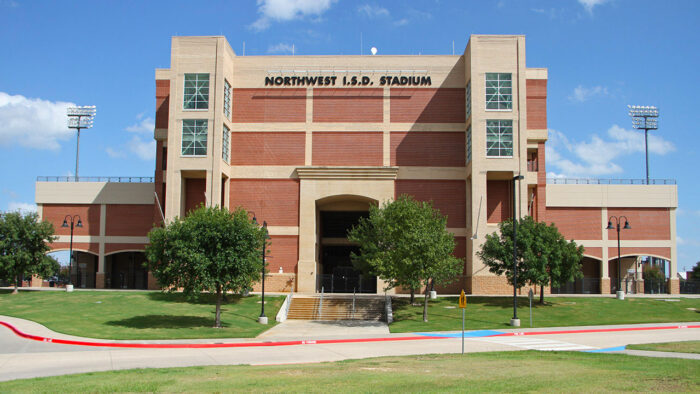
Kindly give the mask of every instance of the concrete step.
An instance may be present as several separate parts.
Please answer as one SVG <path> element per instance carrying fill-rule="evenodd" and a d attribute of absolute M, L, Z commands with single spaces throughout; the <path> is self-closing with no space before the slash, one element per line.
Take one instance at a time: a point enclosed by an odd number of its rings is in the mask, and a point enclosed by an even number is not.
<path fill-rule="evenodd" d="M 366 295 L 355 298 L 355 310 L 354 315 L 352 310 L 353 306 L 353 295 L 333 295 L 331 296 L 324 296 L 322 310 L 318 311 L 321 304 L 320 296 L 313 296 L 297 297 L 293 298 L 287 318 L 295 320 L 384 320 L 384 297 L 380 296 L 376 296 Z"/>

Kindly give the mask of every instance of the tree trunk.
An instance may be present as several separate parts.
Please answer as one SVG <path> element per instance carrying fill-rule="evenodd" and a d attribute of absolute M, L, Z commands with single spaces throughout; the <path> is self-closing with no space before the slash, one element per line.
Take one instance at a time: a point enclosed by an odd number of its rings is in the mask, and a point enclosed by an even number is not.
<path fill-rule="evenodd" d="M 221 308 L 222 296 L 221 285 L 217 284 L 216 289 L 216 309 L 215 328 L 221 328 L 221 323 L 220 318 Z"/>
<path fill-rule="evenodd" d="M 412 306 L 415 300 L 415 289 L 412 288 L 410 291 L 410 303 Z"/>
<path fill-rule="evenodd" d="M 428 314 L 427 308 L 428 310 L 429 292 L 429 282 L 426 282 L 426 286 L 424 299 L 423 316 L 423 320 L 424 322 L 428 322 Z"/>
<path fill-rule="evenodd" d="M 16 276 L 15 279 L 15 284 L 14 289 L 12 293 L 13 294 L 18 294 L 18 288 L 19 276 Z"/>
<path fill-rule="evenodd" d="M 542 284 L 540 287 L 540 304 L 544 305 L 544 288 Z"/>

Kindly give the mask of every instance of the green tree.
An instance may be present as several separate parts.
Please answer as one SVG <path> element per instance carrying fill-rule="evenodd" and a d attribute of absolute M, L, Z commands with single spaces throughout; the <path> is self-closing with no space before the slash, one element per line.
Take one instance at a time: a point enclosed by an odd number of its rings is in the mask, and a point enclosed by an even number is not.
<path fill-rule="evenodd" d="M 251 287 L 254 282 L 261 280 L 261 256 L 265 238 L 265 231 L 249 218 L 248 213 L 240 207 L 233 212 L 223 208 L 199 207 L 183 219 L 176 219 L 165 227 L 153 229 L 149 234 L 150 243 L 146 248 L 147 262 L 155 277 L 162 286 L 167 286 L 170 292 L 182 287 L 184 294 L 191 298 L 197 298 L 201 292 L 207 291 L 216 294 L 216 310 L 215 327 L 221 328 L 221 305 L 225 292 L 240 292 Z"/>
<path fill-rule="evenodd" d="M 517 237 L 517 260 L 518 288 L 528 284 L 534 286 L 540 286 L 540 303 L 544 303 L 544 296 L 543 287 L 552 284 L 561 284 L 572 281 L 583 276 L 580 263 L 583 256 L 583 246 L 578 246 L 572 241 L 567 241 L 553 224 L 549 226 L 542 222 L 536 222 L 530 215 L 518 220 Z M 486 240 L 477 254 L 492 273 L 499 275 L 506 275 L 509 283 L 513 285 L 513 258 L 512 219 L 500 223 L 498 232 L 486 235 Z"/>
<path fill-rule="evenodd" d="M 428 289 L 435 283 L 445 283 L 451 281 L 462 272 L 463 261 L 452 255 L 455 245 L 454 236 L 446 230 L 447 218 L 434 209 L 431 202 L 418 202 L 409 196 L 403 195 L 393 202 L 385 202 L 381 208 L 374 206 L 370 207 L 369 217 L 360 219 L 359 223 L 348 232 L 348 239 L 361 245 L 359 254 L 351 254 L 354 266 L 379 277 L 387 283 L 386 290 L 399 286 L 411 289 L 413 295 L 414 291 L 422 286 L 426 287 L 422 320 L 427 323 Z"/>
<path fill-rule="evenodd" d="M 15 285 L 13 294 L 18 293 L 18 283 L 22 277 L 36 275 L 46 277 L 55 274 L 60 267 L 58 262 L 53 258 L 45 254 L 51 250 L 48 244 L 55 239 L 53 226 L 50 222 L 39 221 L 37 213 L 23 214 L 19 212 L 0 213 L 0 279 L 14 280 Z"/>
<path fill-rule="evenodd" d="M 688 279 L 700 281 L 700 261 L 698 261 L 692 270 L 691 278 L 688 278 Z"/>

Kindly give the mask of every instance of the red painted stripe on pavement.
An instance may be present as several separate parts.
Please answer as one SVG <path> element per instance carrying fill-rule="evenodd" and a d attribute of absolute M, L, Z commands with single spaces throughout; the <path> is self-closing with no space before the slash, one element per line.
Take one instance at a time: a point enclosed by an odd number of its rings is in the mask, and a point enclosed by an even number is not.
<path fill-rule="evenodd" d="M 25 333 L 8 323 L 0 321 L 0 324 L 10 329 L 17 335 L 23 338 L 42 342 L 72 345 L 100 347 L 139 348 L 224 348 L 247 347 L 286 346 L 298 345 L 321 344 L 353 343 L 368 342 L 395 341 L 442 339 L 442 338 L 415 336 L 405 337 L 367 338 L 346 339 L 308 340 L 257 342 L 227 343 L 196 343 L 188 344 L 176 343 L 172 344 L 156 343 L 130 343 L 81 341 L 51 338 L 33 335 Z"/>
<path fill-rule="evenodd" d="M 652 330 L 675 329 L 700 328 L 700 325 L 674 325 L 672 326 L 640 327 L 616 328 L 587 329 L 573 330 L 542 331 L 526 332 L 517 332 L 497 334 L 492 336 L 514 336 L 537 335 L 567 334 L 584 333 L 616 332 L 625 331 L 637 331 Z"/>

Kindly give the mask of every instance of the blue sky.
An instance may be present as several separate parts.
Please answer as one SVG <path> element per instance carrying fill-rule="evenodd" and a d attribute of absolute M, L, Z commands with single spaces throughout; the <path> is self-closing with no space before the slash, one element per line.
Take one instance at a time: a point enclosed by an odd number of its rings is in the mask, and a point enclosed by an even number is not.
<path fill-rule="evenodd" d="M 81 133 L 80 176 L 152 176 L 154 169 L 152 133 L 155 101 L 154 68 L 169 67 L 171 35 L 225 35 L 237 54 L 256 55 L 280 54 L 317 55 L 367 54 L 373 45 L 382 54 L 447 54 L 463 52 L 470 34 L 526 34 L 528 67 L 549 68 L 548 125 L 550 129 L 547 169 L 551 176 L 614 178 L 644 178 L 644 136 L 632 129 L 626 104 L 657 105 L 661 110 L 660 126 L 650 139 L 650 172 L 652 178 L 673 178 L 679 182 L 678 236 L 679 270 L 690 269 L 700 258 L 700 188 L 693 175 L 698 166 L 697 113 L 700 59 L 700 1 L 592 0 L 411 1 L 283 0 L 189 2 L 183 1 L 40 1 L 0 0 L 0 122 L 1 210 L 33 207 L 35 177 L 42 175 L 73 175 L 75 164 L 75 133 L 65 128 L 65 103 L 98 106 L 94 128 Z"/>

